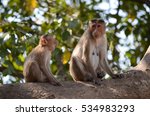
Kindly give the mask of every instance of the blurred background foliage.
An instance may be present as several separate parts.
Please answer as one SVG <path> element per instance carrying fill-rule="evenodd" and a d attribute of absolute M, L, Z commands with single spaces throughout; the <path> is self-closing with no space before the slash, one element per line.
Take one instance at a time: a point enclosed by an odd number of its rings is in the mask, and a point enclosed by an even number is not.
<path fill-rule="evenodd" d="M 52 72 L 59 78 L 63 80 L 71 79 L 68 71 L 69 67 L 69 62 L 72 51 L 81 36 L 86 28 L 88 20 L 95 18 L 101 18 L 105 20 L 107 24 L 107 35 L 109 44 L 108 49 L 108 58 L 112 67 L 114 67 L 114 70 L 126 70 L 131 66 L 135 66 L 140 60 L 144 54 L 147 48 L 150 44 L 150 0 L 0 0 L 0 84 L 10 83 L 23 82 L 23 77 L 22 73 L 24 61 L 29 52 L 38 44 L 39 37 L 43 34 L 51 33 L 56 36 L 57 40 L 59 41 L 59 45 L 53 54 L 51 64 Z"/>

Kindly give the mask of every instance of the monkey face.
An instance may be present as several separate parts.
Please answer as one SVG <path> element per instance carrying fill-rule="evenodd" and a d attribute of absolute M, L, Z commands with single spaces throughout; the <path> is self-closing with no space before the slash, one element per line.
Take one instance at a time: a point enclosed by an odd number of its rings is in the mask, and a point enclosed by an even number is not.
<path fill-rule="evenodd" d="M 89 23 L 89 30 L 94 39 L 98 39 L 99 38 L 105 34 L 105 24 L 104 20 L 100 19 L 93 19 L 95 20 L 91 20 Z"/>
<path fill-rule="evenodd" d="M 40 40 L 40 44 L 39 42 L 40 45 L 48 47 L 48 48 L 51 52 L 55 50 L 56 46 L 58 45 L 58 41 L 52 36 L 48 35 L 45 35 L 41 37 Z"/>
<path fill-rule="evenodd" d="M 50 51 L 54 51 L 57 45 L 58 45 L 58 41 L 54 38 L 52 38 L 48 40 L 49 46 L 48 44 Z"/>

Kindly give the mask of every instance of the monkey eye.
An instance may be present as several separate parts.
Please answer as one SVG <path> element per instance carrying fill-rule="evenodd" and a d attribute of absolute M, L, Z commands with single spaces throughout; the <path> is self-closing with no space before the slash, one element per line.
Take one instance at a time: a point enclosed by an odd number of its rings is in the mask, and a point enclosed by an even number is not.
<path fill-rule="evenodd" d="M 94 24 L 93 23 L 92 28 L 95 28 L 96 26 L 96 24 Z"/>
<path fill-rule="evenodd" d="M 102 26 L 100 25 L 99 23 L 97 26 L 98 28 Z"/>

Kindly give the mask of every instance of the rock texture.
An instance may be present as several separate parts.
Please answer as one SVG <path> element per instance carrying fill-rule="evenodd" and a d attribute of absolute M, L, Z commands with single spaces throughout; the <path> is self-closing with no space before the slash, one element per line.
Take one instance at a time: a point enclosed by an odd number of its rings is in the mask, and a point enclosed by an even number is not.
<path fill-rule="evenodd" d="M 144 56 L 138 65 L 131 70 L 128 71 L 122 74 L 124 78 L 119 79 L 115 79 L 103 80 L 100 86 L 93 85 L 93 87 L 80 83 L 76 83 L 71 81 L 62 82 L 63 86 L 64 87 L 53 86 L 47 83 L 22 83 L 16 84 L 0 85 L 0 98 L 3 99 L 7 98 L 8 99 L 32 99 L 36 98 L 41 99 L 75 99 L 94 99 L 113 98 L 111 99 L 118 98 L 124 99 L 128 98 L 132 99 L 136 98 L 140 99 L 141 98 L 145 99 L 146 98 L 150 98 L 150 45 Z"/>

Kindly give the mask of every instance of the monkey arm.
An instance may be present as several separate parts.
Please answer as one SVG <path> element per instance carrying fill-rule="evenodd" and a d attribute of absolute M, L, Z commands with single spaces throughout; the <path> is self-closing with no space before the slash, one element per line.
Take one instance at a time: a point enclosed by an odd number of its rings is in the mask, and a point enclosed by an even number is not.
<path fill-rule="evenodd" d="M 43 65 L 41 65 L 40 69 L 43 73 L 49 80 L 49 81 L 53 81 L 54 80 L 54 76 L 53 75 L 49 70 L 47 66 Z"/>
<path fill-rule="evenodd" d="M 82 59 L 85 65 L 86 69 L 90 72 L 91 72 L 91 74 L 95 77 L 93 78 L 97 78 L 97 77 L 96 73 L 92 67 L 90 60 L 90 47 L 89 42 L 90 44 L 89 40 L 85 40 L 85 44 L 84 42 L 83 47 Z"/>
<path fill-rule="evenodd" d="M 51 78 L 52 77 L 54 81 L 58 82 L 55 78 L 50 69 L 50 66 L 48 64 L 47 69 L 50 76 L 51 74 Z"/>
<path fill-rule="evenodd" d="M 103 40 L 103 45 L 101 45 L 102 47 L 99 53 L 100 65 L 105 72 L 109 74 L 109 75 L 113 77 L 114 75 L 114 74 L 111 69 L 108 63 L 107 56 L 107 41 L 106 34 L 103 39 L 104 41 Z"/>
<path fill-rule="evenodd" d="M 49 71 L 48 67 L 42 66 L 40 68 L 44 75 L 46 76 L 50 83 L 54 84 L 55 85 L 62 86 L 54 77 L 50 70 Z"/>
<path fill-rule="evenodd" d="M 44 75 L 48 78 L 54 77 L 53 76 L 53 75 L 49 73 L 48 68 L 47 70 L 47 66 L 46 68 L 43 64 L 40 68 Z"/>
<path fill-rule="evenodd" d="M 105 72 L 106 72 L 111 76 L 112 76 L 113 78 L 114 74 L 110 68 L 108 63 L 107 59 L 103 58 L 105 59 L 101 60 L 101 65 Z"/>
<path fill-rule="evenodd" d="M 44 48 L 39 52 L 38 57 L 39 59 L 38 60 L 40 68 L 40 69 L 45 76 L 47 77 L 49 81 L 51 81 L 54 79 L 51 79 L 55 77 L 50 73 L 49 67 L 48 69 L 49 66 L 49 62 L 51 57 L 51 55 L 49 51 L 43 51 L 46 49 L 47 50 L 46 46 L 45 48 Z"/>

